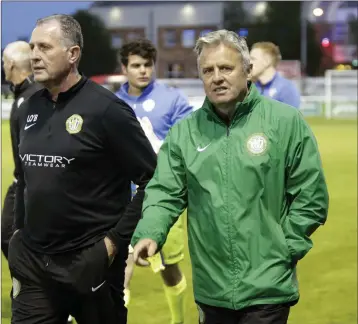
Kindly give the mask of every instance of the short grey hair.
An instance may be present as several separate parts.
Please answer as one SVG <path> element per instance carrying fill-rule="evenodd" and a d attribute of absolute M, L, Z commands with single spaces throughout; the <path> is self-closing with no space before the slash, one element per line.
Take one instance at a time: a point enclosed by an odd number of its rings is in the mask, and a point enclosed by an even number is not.
<path fill-rule="evenodd" d="M 84 45 L 82 32 L 81 27 L 78 21 L 69 15 L 61 14 L 55 14 L 37 20 L 36 25 L 37 26 L 41 25 L 54 20 L 58 22 L 60 26 L 64 40 L 68 46 L 79 46 L 82 51 Z"/>
<path fill-rule="evenodd" d="M 23 41 L 16 41 L 11 43 L 6 46 L 3 52 L 3 57 L 5 57 L 10 60 L 14 61 L 15 64 L 18 68 L 27 72 L 31 72 L 31 50 L 30 46 L 27 42 Z"/>
<path fill-rule="evenodd" d="M 249 71 L 250 67 L 250 55 L 248 47 L 245 38 L 238 36 L 236 32 L 225 30 L 227 29 L 223 29 L 208 33 L 204 36 L 200 37 L 197 41 L 194 50 L 196 54 L 198 59 L 202 51 L 205 46 L 216 45 L 223 43 L 237 50 L 241 54 L 243 68 L 245 72 Z"/>

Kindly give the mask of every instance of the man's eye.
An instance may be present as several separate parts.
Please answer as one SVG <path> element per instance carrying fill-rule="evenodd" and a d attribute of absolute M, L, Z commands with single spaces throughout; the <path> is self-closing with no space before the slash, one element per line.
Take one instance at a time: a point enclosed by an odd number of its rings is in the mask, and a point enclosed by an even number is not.
<path fill-rule="evenodd" d="M 228 73 L 232 71 L 232 68 L 230 67 L 222 67 L 221 70 L 223 73 Z"/>

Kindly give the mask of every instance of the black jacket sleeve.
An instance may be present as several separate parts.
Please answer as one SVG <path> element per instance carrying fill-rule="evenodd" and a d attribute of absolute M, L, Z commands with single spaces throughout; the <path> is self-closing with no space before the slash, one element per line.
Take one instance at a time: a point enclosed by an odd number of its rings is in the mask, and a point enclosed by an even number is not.
<path fill-rule="evenodd" d="M 10 116 L 10 130 L 11 142 L 12 150 L 14 161 L 15 161 L 18 150 L 19 138 L 19 124 L 18 126 L 19 118 L 19 113 L 16 104 L 17 102 L 15 101 L 12 108 Z M 16 171 L 15 167 L 14 174 L 15 179 L 17 179 Z"/>
<path fill-rule="evenodd" d="M 24 196 L 25 184 L 21 161 L 19 154 L 20 134 L 20 130 L 24 125 L 26 114 L 28 107 L 28 100 L 34 93 L 42 89 L 41 85 L 33 82 L 33 76 L 25 80 L 18 91 L 15 91 L 15 98 L 10 117 L 10 127 L 12 151 L 15 165 L 14 176 L 16 180 L 15 202 L 14 211 L 15 215 L 14 220 L 14 229 L 21 229 L 24 225 L 25 210 L 24 201 Z"/>
<path fill-rule="evenodd" d="M 17 107 L 13 107 L 17 110 L 13 112 L 13 115 L 10 121 L 11 137 L 12 147 L 15 167 L 14 176 L 17 181 L 16 184 L 15 196 L 14 215 L 14 230 L 23 228 L 24 224 L 25 211 L 24 202 L 24 193 L 25 185 L 23 172 L 20 158 L 19 153 L 20 133 L 21 121 L 25 107 L 21 107 L 21 109 L 17 109 Z"/>
<path fill-rule="evenodd" d="M 105 130 L 107 143 L 118 162 L 119 165 L 123 165 L 123 161 L 125 161 L 125 171 L 128 175 L 129 179 L 138 186 L 136 195 L 126 209 L 123 215 L 117 224 L 116 227 L 109 231 L 107 235 L 112 241 L 116 245 L 117 249 L 127 249 L 134 231 L 142 215 L 142 205 L 144 197 L 144 191 L 147 184 L 152 177 L 156 167 L 157 157 L 153 149 L 131 107 L 127 105 L 124 101 L 118 99 L 118 101 L 111 103 L 104 115 L 102 122 Z"/>

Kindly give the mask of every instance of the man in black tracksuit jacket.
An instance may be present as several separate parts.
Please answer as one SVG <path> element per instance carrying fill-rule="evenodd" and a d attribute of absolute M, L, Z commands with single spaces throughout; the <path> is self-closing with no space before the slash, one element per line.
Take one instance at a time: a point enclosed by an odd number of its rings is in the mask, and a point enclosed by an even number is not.
<path fill-rule="evenodd" d="M 17 41 L 7 45 L 3 53 L 3 58 L 5 77 L 7 81 L 11 82 L 11 89 L 14 95 L 14 102 L 13 102 L 10 114 L 10 123 L 11 143 L 13 154 L 15 154 L 19 142 L 18 138 L 19 136 L 18 117 L 20 108 L 24 101 L 41 88 L 39 84 L 35 83 L 31 74 L 30 55 L 31 51 L 28 43 L 21 41 Z M 8 247 L 9 241 L 13 233 L 14 213 L 15 187 L 17 176 L 14 172 L 14 181 L 9 187 L 5 197 L 1 218 L 1 249 L 5 257 L 8 258 Z"/>
<path fill-rule="evenodd" d="M 145 186 L 153 175 L 156 165 L 156 156 L 132 109 L 111 92 L 78 74 L 77 67 L 83 45 L 80 25 L 71 16 L 57 15 L 39 20 L 31 36 L 32 64 L 35 79 L 46 87 L 30 97 L 21 111 L 20 142 L 15 166 L 18 173 L 15 208 L 16 230 L 9 244 L 9 266 L 13 280 L 12 303 L 12 323 L 41 324 L 65 324 L 69 314 L 73 315 L 79 324 L 126 324 L 127 313 L 123 299 L 123 287 L 125 264 L 128 254 L 128 246 L 133 232 L 140 218 Z M 138 193 L 131 202 L 131 181 L 138 185 Z"/>

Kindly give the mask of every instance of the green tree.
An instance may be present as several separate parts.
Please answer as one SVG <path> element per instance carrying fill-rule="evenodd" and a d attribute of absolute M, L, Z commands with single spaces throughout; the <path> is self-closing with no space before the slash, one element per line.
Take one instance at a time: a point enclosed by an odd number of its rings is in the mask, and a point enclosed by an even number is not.
<path fill-rule="evenodd" d="M 112 47 L 111 40 L 111 34 L 106 28 L 103 22 L 96 16 L 84 10 L 78 10 L 73 16 L 81 25 L 84 41 L 84 47 L 82 57 L 80 62 L 79 69 L 82 72 L 88 77 L 101 74 L 111 74 L 116 70 L 117 64 L 117 51 Z"/>

